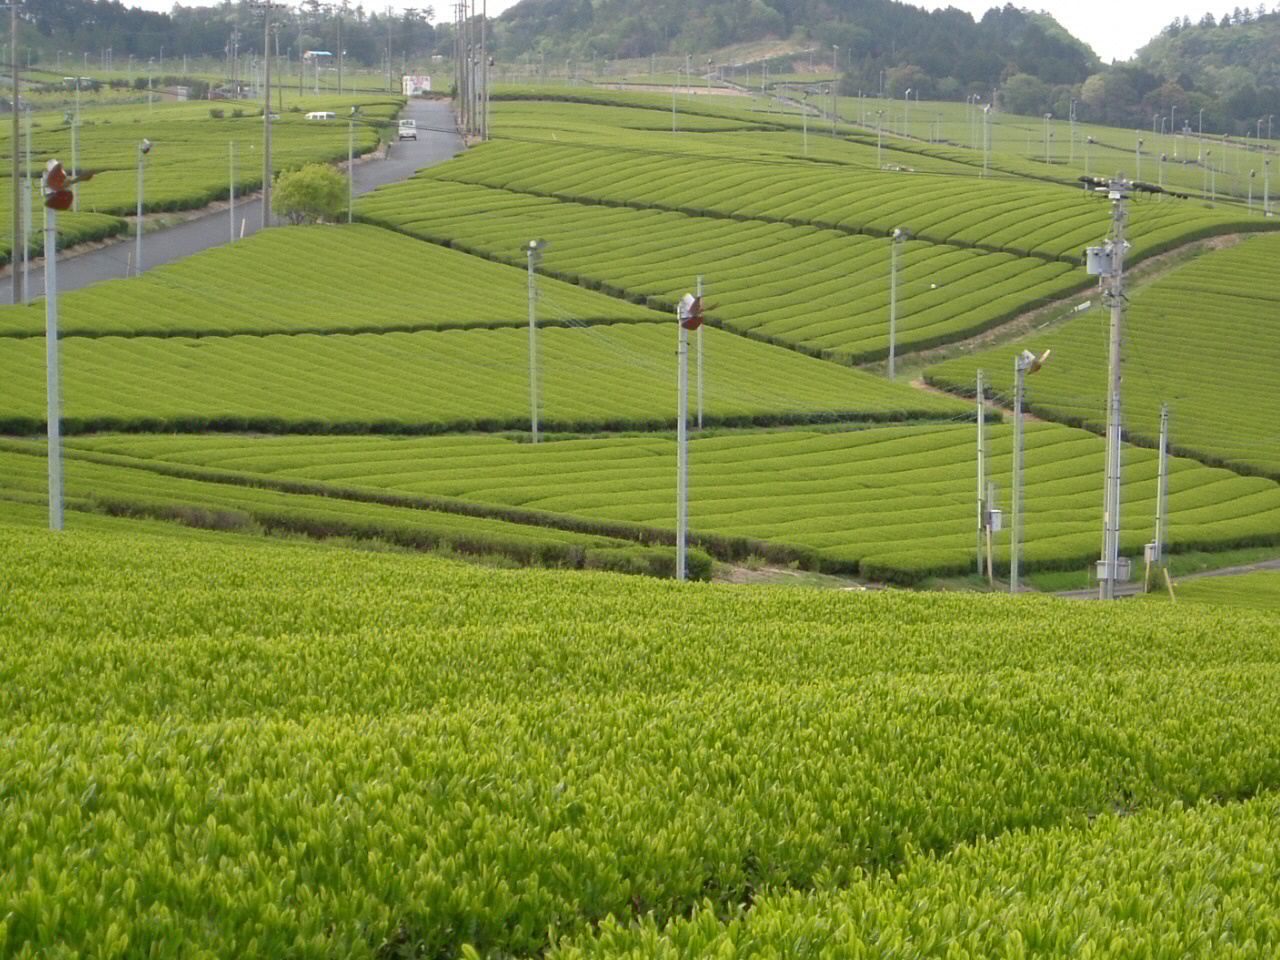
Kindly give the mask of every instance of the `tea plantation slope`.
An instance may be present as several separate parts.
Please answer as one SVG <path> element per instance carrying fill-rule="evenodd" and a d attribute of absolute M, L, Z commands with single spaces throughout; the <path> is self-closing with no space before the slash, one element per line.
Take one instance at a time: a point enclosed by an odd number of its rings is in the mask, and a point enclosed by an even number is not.
<path fill-rule="evenodd" d="M 90 462 L 73 454 L 64 467 L 66 506 L 75 513 L 68 526 L 82 530 L 87 515 L 97 513 L 120 517 L 161 519 L 199 529 L 273 534 L 321 539 L 344 538 L 412 550 L 435 551 L 536 566 L 603 569 L 659 576 L 675 575 L 675 550 L 646 546 L 604 535 L 512 522 L 498 511 L 447 512 L 378 502 L 376 497 L 362 502 L 338 502 L 327 496 L 280 491 L 148 472 L 119 461 Z M 0 502 L 6 506 L 39 505 L 47 502 L 47 466 L 39 448 L 11 440 L 1 452 Z M 698 550 L 691 558 L 689 569 L 694 580 L 708 578 L 712 561 Z"/>
<path fill-rule="evenodd" d="M 1178 452 L 1244 472 L 1280 478 L 1280 440 L 1274 427 L 1280 420 L 1280 403 L 1275 388 L 1275 369 L 1280 357 L 1280 308 L 1273 277 L 1280 250 L 1280 237 L 1252 237 L 1239 245 L 1204 255 L 1133 295 L 1125 326 L 1124 419 L 1129 436 L 1153 445 L 1158 434 L 1160 404 L 1171 405 L 1171 442 Z M 1076 317 L 1020 343 L 945 362 L 926 372 L 929 382 L 958 392 L 971 391 L 976 369 L 983 368 L 990 383 L 1007 395 L 1011 391 L 1013 354 L 1027 346 L 1054 351 L 1053 362 L 1036 375 L 1030 408 L 1040 415 L 1100 430 L 1105 422 L 1104 403 L 1107 354 L 1107 315 L 1097 312 Z"/>
<path fill-rule="evenodd" d="M 511 264 L 520 261 L 527 236 L 543 237 L 550 242 L 540 270 L 550 275 L 657 305 L 672 305 L 688 290 L 695 275 L 705 275 L 709 316 L 728 329 L 840 362 L 857 363 L 880 359 L 888 355 L 890 241 L 833 230 L 755 220 L 744 221 L 560 201 L 475 185 L 422 180 L 409 197 L 394 190 L 362 198 L 358 208 L 364 220 Z M 899 352 L 929 347 L 979 333 L 1027 310 L 1076 291 L 1089 279 L 1068 264 L 909 240 L 901 250 L 897 344 Z"/>
<path fill-rule="evenodd" d="M 528 334 L 510 328 L 414 333 L 200 337 L 68 338 L 62 346 L 65 426 L 71 432 L 111 430 L 244 431 L 279 433 L 430 433 L 529 428 Z M 712 329 L 706 332 L 706 422 L 737 425 L 864 420 L 942 419 L 969 415 L 964 403 Z M 665 428 L 676 422 L 676 322 L 628 323 L 543 330 L 537 335 L 542 428 L 582 431 Z M 0 374 L 7 386 L 0 403 L 0 431 L 29 434 L 44 432 L 45 388 L 42 338 L 0 339 Z"/>
<path fill-rule="evenodd" d="M 1272 617 L 1188 607 L 1078 605 L 1059 600 L 832 593 L 649 583 L 605 575 L 482 570 L 420 557 L 94 533 L 50 535 L 0 524 L 6 594 L 0 620 L 6 655 L 0 705 L 0 760 L 8 814 L 0 820 L 0 890 L 10 909 L 0 930 L 0 951 L 21 959 L 69 954 L 91 942 L 100 956 L 363 958 L 401 953 L 527 955 L 593 930 L 607 917 L 652 916 L 658 925 L 702 908 L 725 914 L 771 890 L 806 889 L 837 899 L 862 889 L 866 873 L 905 868 L 929 900 L 955 888 L 917 859 L 1016 831 L 1015 846 L 1057 827 L 1068 838 L 1111 810 L 1150 810 L 1134 823 L 1205 800 L 1235 801 L 1280 786 L 1280 630 Z M 1033 896 L 1048 874 L 1008 868 L 1004 897 Z M 1158 873 L 1141 859 L 1112 864 L 1113 882 L 1148 883 Z M 1001 935 L 1033 937 L 1039 920 L 1014 913 Z"/>
<path fill-rule="evenodd" d="M 232 245 L 217 247 L 131 278 L 112 280 L 60 297 L 59 323 L 62 336 L 201 336 L 252 333 L 345 333 L 523 326 L 529 321 L 525 272 L 361 224 L 285 228 L 261 231 Z M 659 313 L 547 278 L 543 291 L 577 322 L 661 320 Z M 43 336 L 45 320 L 43 302 L 30 306 L 0 306 L 0 336 Z M 550 315 L 544 325 L 565 322 Z"/>
<path fill-rule="evenodd" d="M 785 546 L 813 567 L 911 583 L 928 576 L 972 572 L 975 552 L 973 426 L 925 425 L 836 433 L 787 432 L 697 437 L 690 444 L 691 525 L 696 540 L 729 557 L 741 538 Z M 462 437 L 419 439 L 349 438 L 123 437 L 76 438 L 76 449 L 351 488 L 501 505 L 563 517 L 635 524 L 667 531 L 674 529 L 673 474 L 676 448 L 671 437 L 581 439 L 531 445 L 500 438 Z M 1079 569 L 1096 552 L 1100 514 L 1103 443 L 1093 435 L 1051 424 L 1033 424 L 1028 427 L 1025 562 L 1029 569 Z M 1280 543 L 1280 486 L 1261 478 L 1245 478 L 1187 460 L 1174 460 L 1170 485 L 1170 542 L 1174 550 Z M 1156 456 L 1150 451 L 1130 448 L 1124 498 L 1125 551 L 1138 552 L 1149 537 L 1156 490 Z M 1000 485 L 1002 505 L 1007 506 L 1012 437 L 1008 427 L 991 427 L 991 478 Z"/>
<path fill-rule="evenodd" d="M 1083 247 L 1106 236 L 1110 211 L 1105 199 L 1075 188 L 1024 181 L 987 182 L 976 178 L 848 169 L 800 160 L 773 162 L 669 155 L 657 141 L 653 150 L 611 156 L 604 147 L 549 143 L 487 143 L 384 192 L 410 198 L 418 181 L 437 179 L 499 187 L 507 190 L 562 199 L 726 217 L 774 220 L 883 236 L 900 227 L 925 240 L 1079 263 Z M 1261 218 L 1210 210 L 1185 201 L 1165 199 L 1134 205 L 1130 227 L 1134 258 L 1141 259 L 1201 237 L 1241 231 L 1266 230 L 1273 226 Z"/>

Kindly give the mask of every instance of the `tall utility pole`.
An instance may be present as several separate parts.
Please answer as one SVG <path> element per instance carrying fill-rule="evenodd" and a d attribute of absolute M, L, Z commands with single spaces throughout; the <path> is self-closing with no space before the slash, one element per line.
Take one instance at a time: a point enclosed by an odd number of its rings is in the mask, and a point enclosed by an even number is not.
<path fill-rule="evenodd" d="M 338 58 L 338 74 L 337 78 L 338 94 L 342 95 L 344 91 L 344 38 L 343 34 L 344 20 L 347 4 L 347 0 L 343 0 L 337 7 L 338 21 L 338 48 L 337 52 Z"/>
<path fill-rule="evenodd" d="M 536 335 L 537 313 L 536 308 L 537 296 L 536 268 L 547 245 L 546 240 L 534 240 L 527 245 L 528 271 L 527 289 L 528 301 L 528 341 L 531 442 L 537 444 L 539 436 L 539 422 L 538 411 L 539 403 L 537 365 L 537 342 Z"/>
<path fill-rule="evenodd" d="M 18 10 L 21 4 L 17 2 L 5 3 L 10 12 L 10 52 L 13 107 L 12 112 L 12 220 L 13 250 L 18 248 L 18 239 L 22 234 L 22 180 L 20 176 L 20 95 L 17 47 L 18 27 Z M 13 304 L 25 303 L 25 287 L 21 273 L 15 270 L 12 274 Z M 12 251 L 10 257 L 12 263 Z"/>
<path fill-rule="evenodd" d="M 1103 299 L 1109 303 L 1111 312 L 1109 346 L 1107 405 L 1106 472 L 1104 499 L 1104 532 L 1102 557 L 1096 568 L 1100 583 L 1100 599 L 1114 599 L 1117 584 L 1128 577 L 1128 560 L 1119 556 L 1120 530 L 1121 447 L 1122 433 L 1120 392 L 1121 388 L 1122 334 L 1127 304 L 1124 274 L 1124 263 L 1128 245 L 1125 239 L 1127 220 L 1127 202 L 1132 186 L 1129 182 L 1116 180 L 1109 183 L 1105 188 L 1112 203 L 1112 223 L 1110 239 L 1103 245 L 1086 250 L 1088 272 L 1099 277 L 1104 286 Z"/>
<path fill-rule="evenodd" d="M 255 9 L 261 11 L 263 22 L 264 87 L 263 110 L 264 127 L 263 132 L 263 174 L 261 227 L 266 228 L 271 225 L 271 196 L 274 176 L 272 146 L 271 95 L 271 48 L 272 14 L 274 10 L 286 8 L 284 4 L 275 3 L 270 0 L 255 0 Z"/>

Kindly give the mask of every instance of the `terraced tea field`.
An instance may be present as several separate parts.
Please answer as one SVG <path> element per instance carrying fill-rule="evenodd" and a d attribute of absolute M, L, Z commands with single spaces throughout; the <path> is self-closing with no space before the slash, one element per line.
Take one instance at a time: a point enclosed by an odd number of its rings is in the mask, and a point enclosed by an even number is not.
<path fill-rule="evenodd" d="M 1237 246 L 1203 255 L 1133 295 L 1125 329 L 1126 356 L 1124 386 L 1125 422 L 1129 435 L 1150 444 L 1157 435 L 1160 403 L 1171 404 L 1171 442 L 1184 453 L 1240 470 L 1280 478 L 1280 439 L 1274 426 L 1280 421 L 1280 405 L 1274 388 L 1276 365 L 1280 358 L 1280 299 L 1273 278 L 1280 247 L 1280 237 L 1253 237 Z M 943 363 L 927 371 L 929 381 L 956 391 L 968 390 L 978 366 L 1001 391 L 1011 390 L 1013 353 L 1025 346 L 1054 349 L 1054 361 L 1037 374 L 1031 409 L 1042 415 L 1099 430 L 1106 421 L 1101 399 L 1106 389 L 1107 315 L 1097 312 L 1077 316 L 1026 341 Z"/>
<path fill-rule="evenodd" d="M 527 332 L 505 329 L 386 334 L 71 338 L 63 342 L 64 414 L 69 432 L 120 430 L 238 431 L 332 433 L 412 433 L 529 428 Z M 706 332 L 707 371 L 705 413 L 709 423 L 746 425 L 847 419 L 886 420 L 964 416 L 966 405 L 712 329 Z M 551 328 L 539 333 L 541 424 L 546 431 L 671 428 L 676 416 L 675 370 L 676 322 L 659 324 L 617 324 L 579 329 Z M 0 346 L 0 374 L 7 386 L 0 404 L 0 430 L 12 433 L 42 433 L 45 407 L 44 344 L 40 338 L 6 339 Z"/>
<path fill-rule="evenodd" d="M 517 263 L 531 235 L 551 241 L 541 272 L 659 305 L 673 305 L 689 287 L 693 275 L 705 274 L 711 315 L 728 329 L 846 363 L 881 359 L 888 351 L 890 246 L 887 240 L 826 229 L 755 220 L 744 221 L 568 202 L 466 184 L 423 180 L 410 199 L 397 191 L 380 191 L 358 202 L 361 219 L 488 257 Z M 902 249 L 899 285 L 898 342 L 900 351 L 923 348 L 977 333 L 1036 305 L 1077 290 L 1088 278 L 1067 264 L 911 240 Z"/>
<path fill-rule="evenodd" d="M 846 433 L 786 432 L 700 437 L 690 443 L 690 523 L 696 539 L 723 556 L 738 556 L 742 538 L 776 544 L 815 568 L 911 583 L 927 576 L 965 574 L 974 569 L 975 536 L 973 426 L 885 427 Z M 542 522 L 574 529 L 574 517 L 672 531 L 675 442 L 669 437 L 565 440 L 535 446 L 506 439 L 473 437 L 410 439 L 355 438 L 105 437 L 75 439 L 74 448 L 256 476 L 317 483 L 332 488 L 383 491 L 516 508 L 542 515 Z M 1096 555 L 1100 527 L 1103 443 L 1092 435 L 1050 424 L 1028 426 L 1025 563 L 1028 569 L 1079 569 Z M 1174 460 L 1170 480 L 1170 544 L 1177 550 L 1280 542 L 1280 486 L 1266 479 L 1241 477 L 1187 460 Z M 1129 450 L 1124 497 L 1124 549 L 1133 554 L 1150 538 L 1156 491 L 1156 456 L 1149 450 Z M 1007 509 L 1011 458 L 1011 428 L 993 426 L 991 471 Z"/>
<path fill-rule="evenodd" d="M 139 277 L 113 280 L 61 296 L 58 320 L 63 336 L 201 336 L 239 334 L 404 331 L 520 326 L 528 323 L 526 274 L 517 270 L 361 224 L 263 230 L 239 242 L 149 270 Z M 549 306 L 576 323 L 665 320 L 670 317 L 549 278 L 540 281 Z M 45 325 L 44 304 L 0 307 L 0 336 L 43 336 Z M 549 325 L 566 322 L 548 310 L 540 322 Z M 344 274 L 363 278 L 358 291 L 342 280 Z"/>
<path fill-rule="evenodd" d="M 1270 792 L 1280 785 L 1280 632 L 1273 617 L 1201 607 L 1083 605 L 1051 600 L 742 589 L 532 571 L 482 570 L 427 558 L 363 554 L 303 545 L 88 532 L 58 537 L 0 524 L 7 599 L 0 613 L 8 682 L 0 688 L 0 754 L 9 812 L 0 822 L 0 894 L 11 907 L 0 933 L 0 953 L 24 960 L 67 953 L 90 942 L 100 955 L 382 957 L 394 951 L 436 955 L 624 954 L 637 922 L 635 955 L 704 956 L 700 943 L 804 936 L 844 942 L 855 957 L 868 927 L 830 917 L 885 917 L 875 929 L 917 944 L 1043 942 L 1160 944 L 1190 950 L 1214 929 L 1213 955 L 1257 956 L 1274 944 Z M 1137 910 L 1146 890 L 1166 891 L 1163 909 Z M 971 910 L 930 912 L 960 896 Z M 656 951 L 644 938 L 671 937 Z"/>
<path fill-rule="evenodd" d="M 320 539 L 342 538 L 415 550 L 428 550 L 482 558 L 500 557 L 509 562 L 535 566 L 581 567 L 673 576 L 675 550 L 648 547 L 620 538 L 506 521 L 495 511 L 449 512 L 357 501 L 336 502 L 329 497 L 260 489 L 144 471 L 110 458 L 96 462 L 73 456 L 67 470 L 67 506 L 72 511 L 71 530 L 83 531 L 85 518 L 96 514 L 138 518 L 154 518 L 212 530 L 302 536 Z M 10 440 L 0 452 L 4 480 L 0 485 L 0 505 L 44 505 L 46 467 L 42 447 Z M 704 578 L 710 573 L 711 559 L 697 551 L 689 567 L 695 578 Z"/>
<path fill-rule="evenodd" d="M 570 144 L 494 142 L 375 195 L 412 200 L 420 180 L 449 180 L 562 199 L 743 219 L 761 219 L 884 236 L 900 226 L 923 240 L 1080 263 L 1082 248 L 1106 235 L 1109 213 L 1105 200 L 1074 188 L 1029 182 L 988 182 L 967 178 L 826 169 L 799 161 L 779 164 L 667 155 L 657 143 L 651 154 L 630 154 L 625 164 L 602 162 L 602 149 Z M 1167 199 L 1135 206 L 1131 220 L 1132 256 L 1138 260 L 1199 237 L 1228 232 L 1269 229 L 1265 221 L 1244 214 L 1211 210 L 1183 201 Z"/>

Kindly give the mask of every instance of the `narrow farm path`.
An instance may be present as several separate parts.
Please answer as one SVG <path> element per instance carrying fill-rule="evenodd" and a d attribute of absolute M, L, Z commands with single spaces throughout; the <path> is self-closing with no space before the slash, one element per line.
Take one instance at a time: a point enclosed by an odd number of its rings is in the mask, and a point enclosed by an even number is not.
<path fill-rule="evenodd" d="M 393 143 L 387 158 L 358 164 L 354 166 L 354 191 L 358 196 L 380 186 L 409 178 L 418 170 L 444 162 L 462 150 L 464 145 L 457 133 L 449 103 L 442 101 L 410 101 L 401 116 L 416 120 L 420 139 Z M 221 203 L 204 215 L 144 235 L 144 264 L 148 268 L 176 261 L 208 249 L 230 242 L 231 235 L 225 203 Z M 58 285 L 61 292 L 80 289 L 103 280 L 126 276 L 130 267 L 129 255 L 131 241 L 116 241 L 58 261 Z M 243 231 L 246 236 L 259 229 L 262 215 L 260 199 L 254 198 L 236 206 L 236 221 L 243 221 Z M 43 291 L 44 273 L 42 264 L 29 272 L 32 289 L 38 293 Z M 0 278 L 0 303 L 12 302 L 11 277 Z"/>
<path fill-rule="evenodd" d="M 1280 570 L 1280 558 L 1176 576 L 1171 578 L 1175 584 L 1185 581 L 1206 578 L 1239 576 L 1261 571 Z M 1098 599 L 1098 592 L 1096 588 L 1081 590 L 1058 591 L 1055 595 L 1074 599 Z M 1118 596 L 1135 596 L 1142 592 L 1142 584 L 1135 582 L 1120 585 L 1117 589 Z"/>

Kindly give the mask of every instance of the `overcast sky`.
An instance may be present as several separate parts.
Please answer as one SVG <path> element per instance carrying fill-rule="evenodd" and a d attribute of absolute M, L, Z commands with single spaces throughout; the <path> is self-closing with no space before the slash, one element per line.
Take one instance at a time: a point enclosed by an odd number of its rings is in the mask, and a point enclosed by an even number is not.
<path fill-rule="evenodd" d="M 1222 14 L 1245 4 L 1220 0 L 1038 0 L 1026 6 L 1045 10 L 1057 18 L 1073 34 L 1091 45 L 1104 61 L 1128 58 L 1176 17 L 1188 16 L 1196 22 L 1209 10 L 1219 18 Z M 932 9 L 949 6 L 960 7 L 977 17 L 994 4 L 989 0 L 951 0 L 942 3 L 925 0 L 916 4 Z M 139 6 L 153 10 L 167 11 L 172 5 L 172 0 L 124 0 L 126 6 Z M 452 0 L 433 0 L 438 20 L 451 18 Z M 517 0 L 488 0 L 488 13 L 492 16 L 513 5 Z M 424 7 L 424 0 L 390 0 L 393 8 Z M 387 0 L 365 0 L 366 9 L 381 9 L 387 5 Z M 200 0 L 187 0 L 187 5 L 203 5 Z M 1257 0 L 1248 3 L 1256 9 Z"/>

